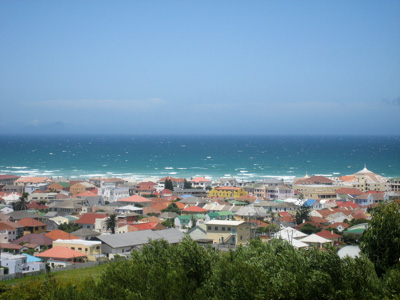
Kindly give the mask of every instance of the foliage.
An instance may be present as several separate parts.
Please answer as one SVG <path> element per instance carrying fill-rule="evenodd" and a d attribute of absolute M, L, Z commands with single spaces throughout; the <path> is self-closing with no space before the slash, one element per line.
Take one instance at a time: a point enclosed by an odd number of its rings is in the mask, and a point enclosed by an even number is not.
<path fill-rule="evenodd" d="M 168 219 L 162 222 L 163 227 L 164 226 L 167 228 L 173 228 L 174 226 L 174 219 Z"/>
<path fill-rule="evenodd" d="M 184 184 L 183 188 L 186 189 L 191 189 L 192 187 L 192 183 L 187 181 L 188 180 L 184 179 Z"/>
<path fill-rule="evenodd" d="M 115 214 L 110 214 L 108 218 L 106 220 L 106 224 L 105 222 L 106 228 L 107 230 L 111 230 L 111 233 L 114 234 L 115 234 L 115 229 L 117 226 L 118 221 L 117 219 L 117 215 Z"/>
<path fill-rule="evenodd" d="M 304 222 L 302 221 L 308 221 L 310 218 L 310 208 L 307 206 L 303 205 L 296 211 L 295 216 L 296 224 L 298 225 L 302 223 Z"/>
<path fill-rule="evenodd" d="M 166 179 L 165 182 L 165 189 L 167 189 L 171 191 L 175 190 L 174 189 L 173 183 L 171 179 Z"/>
<path fill-rule="evenodd" d="M 27 210 L 25 209 L 27 209 L 27 205 L 28 203 L 24 197 L 20 197 L 18 201 L 14 203 L 13 204 L 13 209 L 17 211 Z"/>
<path fill-rule="evenodd" d="M 343 234 L 343 240 L 346 244 L 351 245 L 358 245 L 360 244 L 361 236 L 359 234 L 349 233 L 345 233 L 347 234 Z"/>
<path fill-rule="evenodd" d="M 189 238 L 184 238 L 181 244 L 171 245 L 163 240 L 151 241 L 139 251 L 133 250 L 129 260 L 118 260 L 108 265 L 97 281 L 91 279 L 70 281 L 47 276 L 43 280 L 20 284 L 10 289 L 2 288 L 3 293 L 0 299 L 385 299 L 398 297 L 400 290 L 398 283 L 400 279 L 400 272 L 398 268 L 391 268 L 381 279 L 377 275 L 372 262 L 366 257 L 340 259 L 333 247 L 328 247 L 325 252 L 314 248 L 307 250 L 296 250 L 285 240 L 273 240 L 269 243 L 253 239 L 248 247 L 241 247 L 227 253 L 221 252 L 210 247 L 203 248 Z"/>
<path fill-rule="evenodd" d="M 310 223 L 307 223 L 303 225 L 300 229 L 301 232 L 308 234 L 312 234 L 316 233 L 320 231 L 320 229 L 315 226 L 314 225 Z"/>
<path fill-rule="evenodd" d="M 78 225 L 74 223 L 69 223 L 67 224 L 62 224 L 58 226 L 58 229 L 61 230 L 66 231 L 64 232 L 70 233 L 76 231 L 80 229 L 79 225 Z"/>
<path fill-rule="evenodd" d="M 383 275 L 386 271 L 399 264 L 400 256 L 400 204 L 396 202 L 389 203 L 380 203 L 372 212 L 372 218 L 368 226 L 363 235 L 363 239 L 360 247 L 362 252 L 366 254 L 369 259 L 374 263 L 376 271 L 379 276 Z"/>
<path fill-rule="evenodd" d="M 353 226 L 360 224 L 367 223 L 369 223 L 369 220 L 362 218 L 358 219 L 352 219 L 349 223 L 350 227 Z"/>
<path fill-rule="evenodd" d="M 179 216 L 181 213 L 181 211 L 176 204 L 177 203 L 171 203 L 167 208 L 162 210 L 162 212 L 174 212 L 178 214 Z"/>

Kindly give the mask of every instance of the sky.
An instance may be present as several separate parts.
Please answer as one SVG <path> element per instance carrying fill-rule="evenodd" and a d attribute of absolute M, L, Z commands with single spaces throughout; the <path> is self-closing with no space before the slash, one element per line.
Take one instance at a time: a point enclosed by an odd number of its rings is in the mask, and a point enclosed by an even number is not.
<path fill-rule="evenodd" d="M 259 134 L 400 135 L 400 1 L 222 1 L 165 1 L 25 1 L 1 0 L 0 6 L 0 133 L 145 134 Z"/>

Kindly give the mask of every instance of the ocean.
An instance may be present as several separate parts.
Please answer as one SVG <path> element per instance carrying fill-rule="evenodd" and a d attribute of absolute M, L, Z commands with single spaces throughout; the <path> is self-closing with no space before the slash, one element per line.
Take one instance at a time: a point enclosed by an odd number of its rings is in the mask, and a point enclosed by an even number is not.
<path fill-rule="evenodd" d="M 121 135 L 65 135 L 61 136 L 49 135 L 1 135 L 0 140 L 0 174 L 13 174 L 23 176 L 39 176 L 79 178 L 87 178 L 97 176 L 144 178 L 170 176 L 188 178 L 198 176 L 205 176 L 215 179 L 221 177 L 234 177 L 240 180 L 258 180 L 271 177 L 290 179 L 304 176 L 307 171 L 309 175 L 315 174 L 338 176 L 352 174 L 364 168 L 364 163 L 369 170 L 387 177 L 400 177 L 400 136 L 237 136 L 233 135 L 217 136 L 173 136 L 139 135 L 135 136 Z"/>

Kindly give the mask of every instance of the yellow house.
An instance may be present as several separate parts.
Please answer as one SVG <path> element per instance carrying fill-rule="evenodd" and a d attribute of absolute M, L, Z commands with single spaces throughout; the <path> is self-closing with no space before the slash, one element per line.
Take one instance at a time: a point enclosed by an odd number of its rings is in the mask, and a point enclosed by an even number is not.
<path fill-rule="evenodd" d="M 244 196 L 248 194 L 243 188 L 235 187 L 215 187 L 209 191 L 209 197 L 231 198 L 238 198 Z"/>
<path fill-rule="evenodd" d="M 248 244 L 250 237 L 250 228 L 247 223 L 243 221 L 221 220 L 212 220 L 206 223 L 207 239 L 213 240 L 213 243 L 216 244 L 235 245 L 236 246 L 240 244 Z"/>
<path fill-rule="evenodd" d="M 71 240 L 63 240 L 59 239 L 53 242 L 53 247 L 61 246 L 62 247 L 66 247 L 73 250 L 80 252 L 86 255 L 89 261 L 96 261 L 102 254 L 102 249 L 101 242 L 99 241 L 91 241 L 75 239 Z"/>

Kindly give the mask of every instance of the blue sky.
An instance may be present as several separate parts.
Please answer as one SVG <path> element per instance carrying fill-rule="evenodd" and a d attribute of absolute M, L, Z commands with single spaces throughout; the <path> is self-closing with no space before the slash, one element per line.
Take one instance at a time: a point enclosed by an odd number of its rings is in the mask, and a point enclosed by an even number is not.
<path fill-rule="evenodd" d="M 1 133 L 93 133 L 166 134 L 352 134 L 391 135 L 400 133 L 400 1 L 80 1 L 12 1 L 2 0 L 0 4 L 0 127 Z"/>

